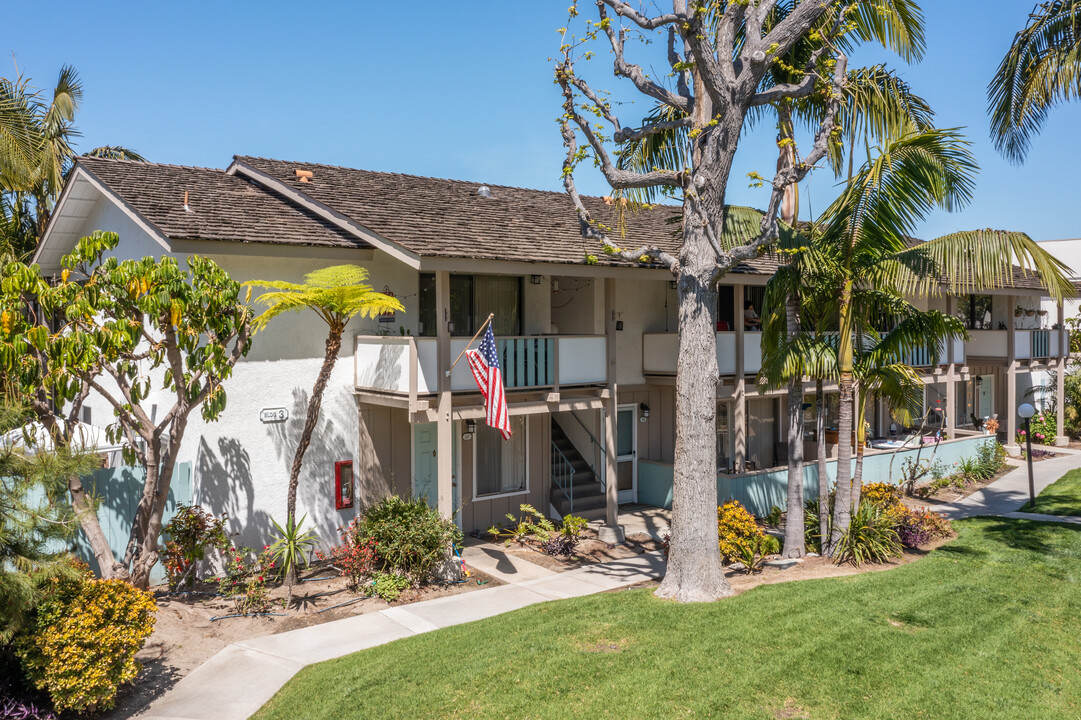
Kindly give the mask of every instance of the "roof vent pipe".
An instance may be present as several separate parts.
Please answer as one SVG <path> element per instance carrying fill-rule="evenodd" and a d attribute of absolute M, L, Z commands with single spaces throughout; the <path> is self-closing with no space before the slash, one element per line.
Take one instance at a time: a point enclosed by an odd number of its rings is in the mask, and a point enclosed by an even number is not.
<path fill-rule="evenodd" d="M 185 190 L 184 195 L 184 202 L 183 207 L 184 211 L 189 212 L 194 212 L 190 207 L 189 202 L 189 191 Z"/>
<path fill-rule="evenodd" d="M 492 194 L 491 190 L 486 186 L 480 186 L 477 191 L 477 195 L 484 198 L 491 198 Z"/>

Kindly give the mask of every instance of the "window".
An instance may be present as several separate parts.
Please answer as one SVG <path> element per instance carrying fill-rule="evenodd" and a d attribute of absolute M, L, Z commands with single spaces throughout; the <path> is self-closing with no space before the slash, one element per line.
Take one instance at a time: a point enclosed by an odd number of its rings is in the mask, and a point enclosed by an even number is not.
<path fill-rule="evenodd" d="M 500 432 L 478 420 L 476 436 L 474 442 L 475 455 L 474 468 L 474 496 L 478 498 L 526 492 L 528 488 L 527 424 L 525 416 L 510 417 L 512 435 L 510 440 L 504 440 Z"/>
<path fill-rule="evenodd" d="M 958 297 L 956 315 L 964 324 L 967 330 L 993 329 L 991 312 L 992 306 L 992 298 L 988 295 L 977 295 L 972 294 Z"/>
<path fill-rule="evenodd" d="M 719 471 L 732 472 L 733 468 L 730 434 L 729 403 L 725 401 L 720 401 L 717 406 L 717 467 Z"/>
<path fill-rule="evenodd" d="M 453 325 L 451 335 L 468 337 L 475 333 L 489 313 L 494 313 L 493 332 L 498 336 L 509 336 L 520 335 L 522 331 L 522 278 L 512 276 L 482 275 L 459 275 L 453 274 L 449 276 L 450 299 L 449 318 Z M 437 335 L 436 298 L 436 287 L 435 274 L 421 272 L 419 280 L 419 307 L 420 335 L 430 337 Z"/>

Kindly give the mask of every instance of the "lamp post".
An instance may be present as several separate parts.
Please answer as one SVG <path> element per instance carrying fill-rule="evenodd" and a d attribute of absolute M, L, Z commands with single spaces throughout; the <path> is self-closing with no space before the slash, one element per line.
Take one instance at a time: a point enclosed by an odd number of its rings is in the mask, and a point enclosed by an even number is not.
<path fill-rule="evenodd" d="M 1035 413 L 1035 409 L 1033 405 L 1029 403 L 1023 403 L 1018 408 L 1018 415 L 1024 420 L 1026 443 L 1026 451 L 1028 471 L 1030 498 L 1029 509 L 1035 509 L 1035 498 L 1032 459 L 1031 438 L 1030 419 Z"/>

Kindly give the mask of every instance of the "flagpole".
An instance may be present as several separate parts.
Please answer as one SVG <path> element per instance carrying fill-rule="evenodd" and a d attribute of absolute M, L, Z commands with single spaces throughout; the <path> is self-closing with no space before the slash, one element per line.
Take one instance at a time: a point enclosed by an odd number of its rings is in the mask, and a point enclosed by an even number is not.
<path fill-rule="evenodd" d="M 451 371 L 460 359 L 473 343 L 485 329 L 494 317 L 494 313 L 490 313 L 489 315 L 482 325 L 471 339 L 467 345 L 456 358 L 446 373 L 449 377 Z"/>

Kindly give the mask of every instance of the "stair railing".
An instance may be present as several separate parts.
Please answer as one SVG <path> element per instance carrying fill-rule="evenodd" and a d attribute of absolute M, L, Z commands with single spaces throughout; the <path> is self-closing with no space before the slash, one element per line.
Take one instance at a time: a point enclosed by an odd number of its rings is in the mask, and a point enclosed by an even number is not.
<path fill-rule="evenodd" d="M 599 472 L 597 468 L 598 464 L 603 468 L 607 468 L 605 464 L 596 462 L 596 454 L 598 451 L 602 459 L 605 455 L 605 446 L 597 440 L 589 429 L 577 415 L 573 410 L 569 413 L 585 432 L 589 438 L 592 445 L 595 450 L 595 462 L 586 461 L 594 475 L 598 480 L 603 491 L 606 491 L 606 478 L 604 472 Z"/>
<path fill-rule="evenodd" d="M 573 512 L 573 499 L 574 489 L 573 480 L 575 472 L 572 463 L 553 440 L 551 444 L 552 456 L 552 479 L 569 503 L 569 512 Z"/>

